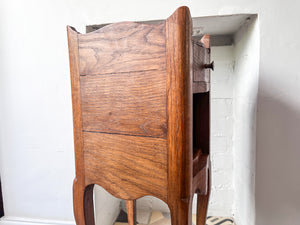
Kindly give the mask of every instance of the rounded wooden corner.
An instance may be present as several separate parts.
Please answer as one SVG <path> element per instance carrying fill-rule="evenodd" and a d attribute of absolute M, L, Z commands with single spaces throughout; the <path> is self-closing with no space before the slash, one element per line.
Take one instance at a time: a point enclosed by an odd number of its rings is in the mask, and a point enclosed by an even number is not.
<path fill-rule="evenodd" d="M 182 19 L 185 20 L 190 21 L 188 22 L 192 24 L 192 21 L 190 11 L 188 7 L 186 6 L 182 6 L 178 8 L 177 8 L 171 16 L 167 18 L 167 21 L 172 22 L 178 21 L 182 21 Z"/>

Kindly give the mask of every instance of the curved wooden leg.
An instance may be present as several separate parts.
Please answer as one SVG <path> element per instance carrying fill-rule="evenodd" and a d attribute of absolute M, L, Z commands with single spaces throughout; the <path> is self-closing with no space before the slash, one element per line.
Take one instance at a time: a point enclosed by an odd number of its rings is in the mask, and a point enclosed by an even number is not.
<path fill-rule="evenodd" d="M 171 219 L 171 224 L 174 225 L 191 225 L 192 223 L 192 197 L 191 199 L 183 200 L 178 201 L 172 205 L 170 205 Z"/>
<path fill-rule="evenodd" d="M 197 194 L 197 217 L 196 224 L 199 225 L 205 225 L 206 223 L 207 210 L 208 206 L 209 195 L 203 195 Z"/>
<path fill-rule="evenodd" d="M 95 225 L 94 210 L 93 193 L 94 188 L 94 184 L 90 185 L 85 188 L 84 197 L 84 205 L 85 221 L 86 225 Z"/>
<path fill-rule="evenodd" d="M 94 215 L 93 196 L 93 191 L 94 185 L 90 185 L 86 187 L 78 182 L 75 178 L 73 185 L 73 206 L 74 214 L 76 222 L 77 225 L 95 225 Z"/>
<path fill-rule="evenodd" d="M 209 200 L 210 194 L 210 173 L 208 176 L 208 185 L 207 194 L 205 195 L 197 194 L 197 212 L 196 225 L 205 225 L 206 223 L 207 212 Z"/>
<path fill-rule="evenodd" d="M 126 200 L 127 211 L 128 223 L 130 225 L 135 225 L 137 224 L 136 219 L 136 200 Z"/>

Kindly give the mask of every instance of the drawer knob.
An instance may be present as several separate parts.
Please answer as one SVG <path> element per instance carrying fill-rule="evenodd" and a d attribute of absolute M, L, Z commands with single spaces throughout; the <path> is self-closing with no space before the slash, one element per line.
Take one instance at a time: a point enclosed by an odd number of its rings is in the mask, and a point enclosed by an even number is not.
<path fill-rule="evenodd" d="M 207 69 L 212 69 L 214 72 L 214 61 L 213 61 L 209 64 L 204 64 L 204 68 Z"/>

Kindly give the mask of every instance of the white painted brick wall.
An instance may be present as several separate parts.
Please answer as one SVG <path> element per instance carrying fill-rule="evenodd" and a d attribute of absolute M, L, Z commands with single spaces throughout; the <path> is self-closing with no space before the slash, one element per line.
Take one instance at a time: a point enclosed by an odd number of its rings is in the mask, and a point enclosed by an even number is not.
<path fill-rule="evenodd" d="M 212 47 L 212 54 L 211 58 L 215 61 L 215 70 L 211 75 L 211 151 L 212 173 L 212 192 L 210 200 L 209 210 L 208 215 L 226 216 L 233 216 L 233 210 L 234 193 L 233 172 L 234 167 L 233 162 L 233 126 L 234 122 L 233 115 L 233 100 L 234 70 L 233 72 L 234 65 L 233 46 L 220 46 L 218 47 Z"/>

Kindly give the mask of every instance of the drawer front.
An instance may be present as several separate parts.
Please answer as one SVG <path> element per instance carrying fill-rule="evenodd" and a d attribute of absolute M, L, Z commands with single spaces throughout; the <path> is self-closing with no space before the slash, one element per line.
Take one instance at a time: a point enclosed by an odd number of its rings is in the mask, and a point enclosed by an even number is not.
<path fill-rule="evenodd" d="M 205 68 L 205 64 L 209 64 L 210 62 L 210 48 L 205 48 L 202 44 L 198 42 L 193 40 L 193 88 L 193 92 L 196 93 L 206 92 L 209 91 L 210 77 L 210 69 Z"/>

